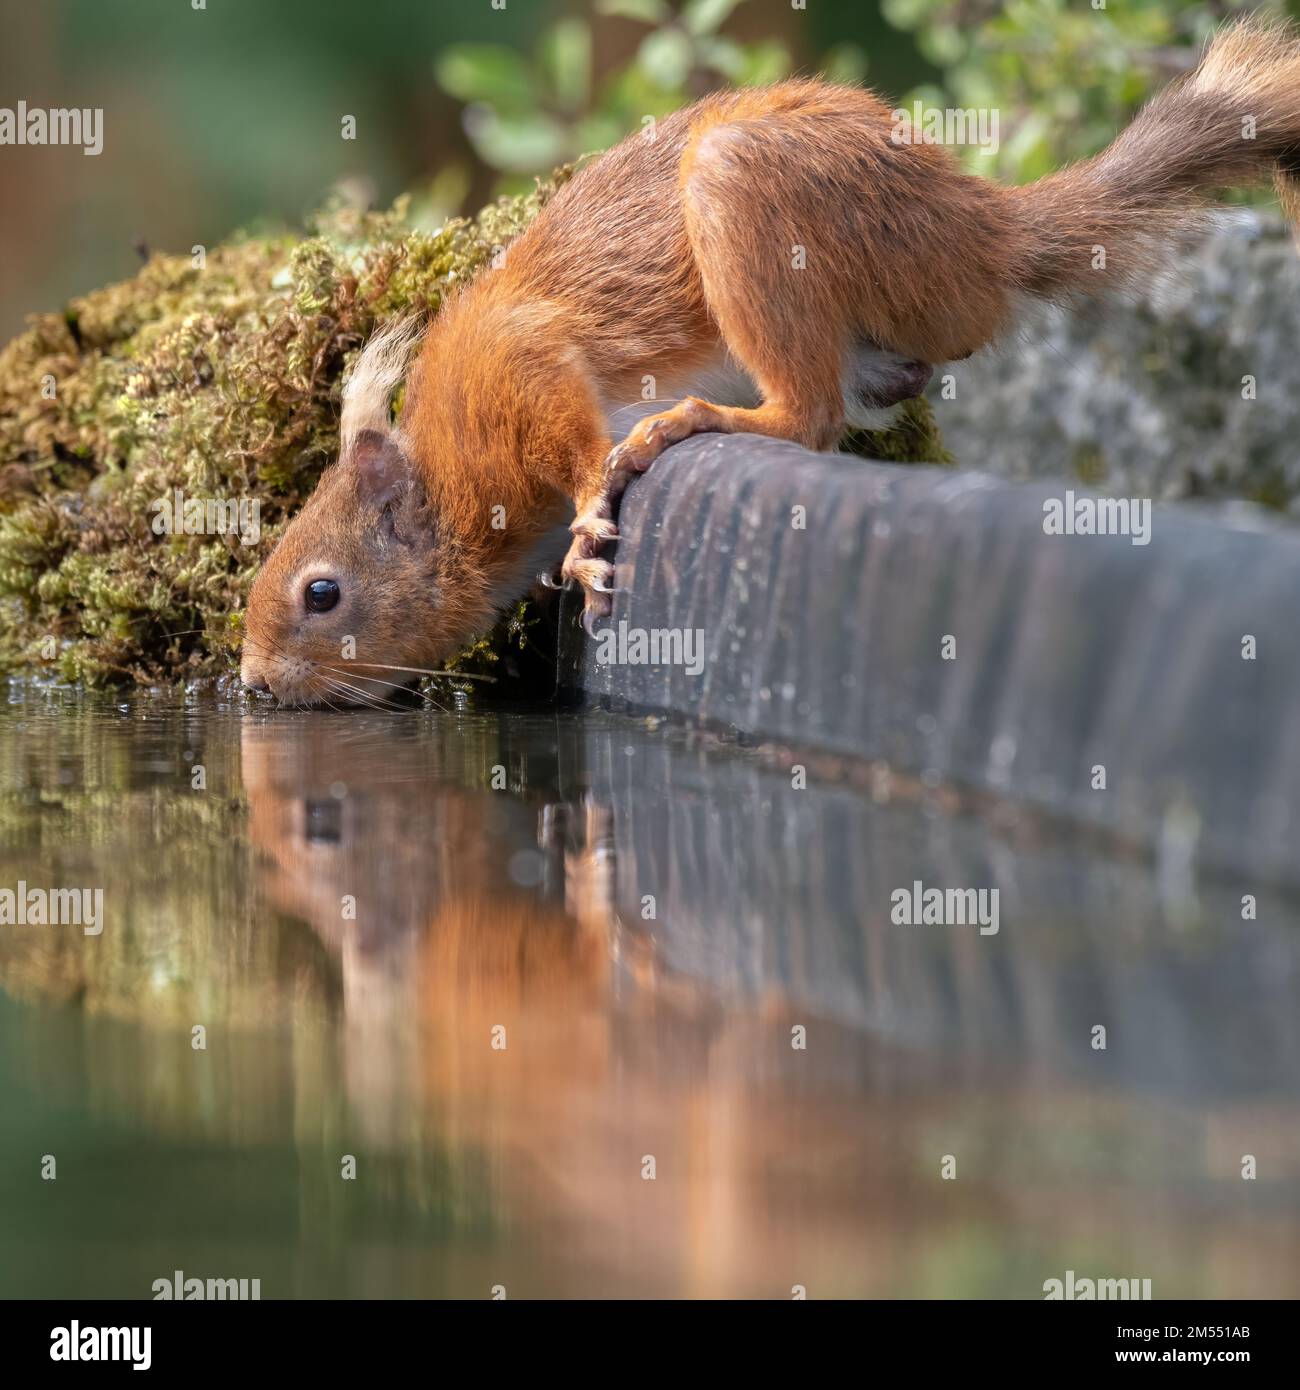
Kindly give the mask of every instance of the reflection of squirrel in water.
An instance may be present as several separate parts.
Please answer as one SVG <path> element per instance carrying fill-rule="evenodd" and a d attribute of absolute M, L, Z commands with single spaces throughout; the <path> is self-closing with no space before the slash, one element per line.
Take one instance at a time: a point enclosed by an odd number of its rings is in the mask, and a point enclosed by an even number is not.
<path fill-rule="evenodd" d="M 249 724 L 242 735 L 242 776 L 249 800 L 251 841 L 259 856 L 259 889 L 280 911 L 307 920 L 331 952 L 342 959 L 344 992 L 349 1003 L 423 987 L 466 1010 L 484 998 L 497 1008 L 528 993 L 536 1002 L 553 994 L 596 1001 L 608 957 L 609 887 L 593 870 L 601 858 L 583 843 L 549 844 L 536 856 L 550 858 L 565 891 L 513 882 L 501 866 L 536 834 L 537 810 L 500 793 L 452 786 L 420 763 L 426 753 L 383 730 L 340 744 L 335 730 L 309 724 L 291 730 Z M 329 789 L 345 779 L 349 792 L 340 800 Z M 391 780 L 394 765 L 405 769 L 397 790 Z"/>
<path fill-rule="evenodd" d="M 348 1130 L 364 1142 L 362 1181 L 382 1201 L 376 1158 L 385 1150 L 406 1151 L 423 1206 L 430 1193 L 481 1185 L 515 1237 L 491 1257 L 511 1259 L 510 1293 L 759 1295 L 772 1268 L 848 1268 L 872 1218 L 860 1201 L 853 1155 L 878 1172 L 872 1127 L 861 1104 L 842 1107 L 804 1082 L 787 1021 L 722 1007 L 693 982 L 660 973 L 647 938 L 613 926 L 610 810 L 589 799 L 538 806 L 506 793 L 453 784 L 445 772 L 466 732 L 448 729 L 430 739 L 404 720 L 340 737 L 336 720 L 249 721 L 242 728 L 242 773 L 262 895 L 287 913 L 307 920 L 341 966 L 343 1014 L 338 1032 L 318 1029 L 300 975 L 292 980 L 293 1013 L 306 1024 L 296 1058 L 295 1123 L 300 1126 L 336 1050 L 346 1088 Z M 536 842 L 546 863 L 542 883 L 512 881 L 510 862 Z M 454 1167 L 431 1169 L 420 1145 L 446 1145 Z M 832 1172 L 815 1171 L 819 1149 L 810 1136 L 836 1154 Z M 535 1239 L 545 1279 L 529 1273 L 528 1249 Z M 654 1183 L 643 1182 L 646 1152 L 662 1164 Z M 828 1024 L 818 1067 L 837 1054 Z M 345 896 L 356 899 L 356 920 L 342 916 Z"/>
<path fill-rule="evenodd" d="M 1154 268 L 1173 235 L 1196 222 L 1201 192 L 1275 175 L 1289 211 L 1300 157 L 1300 46 L 1289 29 L 1247 20 L 1220 33 L 1195 71 L 1168 87 L 1099 155 L 1025 187 L 1002 187 L 962 172 L 946 149 L 899 133 L 886 106 L 869 92 L 806 81 L 711 96 L 623 143 L 577 174 L 509 249 L 500 267 L 485 271 L 434 319 L 408 383 L 399 428 L 390 427 L 389 400 L 402 378 L 414 334 L 399 326 L 371 341 L 345 391 L 341 454 L 261 572 L 250 597 L 243 679 L 290 702 L 365 701 L 454 652 L 529 584 L 550 532 L 577 509 L 563 575 L 583 584 L 589 618 L 608 613 L 612 565 L 598 551 L 617 535 L 613 511 L 626 482 L 670 444 L 699 431 L 749 431 L 827 448 L 846 424 L 886 424 L 880 412 L 923 389 L 935 365 L 966 356 L 1008 331 L 1021 299 L 1065 300 L 1104 293 Z M 704 390 L 641 422 L 611 454 L 608 410 L 641 397 L 647 385 L 656 397 Z M 339 661 L 350 636 L 355 659 Z"/>

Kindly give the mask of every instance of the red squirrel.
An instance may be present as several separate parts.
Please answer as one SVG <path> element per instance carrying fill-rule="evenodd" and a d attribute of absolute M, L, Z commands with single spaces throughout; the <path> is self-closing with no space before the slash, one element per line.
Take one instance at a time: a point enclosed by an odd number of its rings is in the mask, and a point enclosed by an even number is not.
<path fill-rule="evenodd" d="M 582 585 L 588 623 L 609 613 L 614 566 L 601 550 L 617 538 L 616 504 L 627 483 L 670 445 L 700 431 L 754 432 L 825 450 L 849 424 L 879 426 L 899 402 L 923 390 L 935 366 L 965 357 L 1008 332 L 1026 298 L 1062 302 L 1103 295 L 1157 269 L 1171 238 L 1202 222 L 1207 192 L 1274 178 L 1288 216 L 1300 212 L 1300 43 L 1290 27 L 1250 18 L 1218 32 L 1196 68 L 1161 91 L 1104 152 L 1026 186 L 1004 187 L 961 171 L 948 149 L 915 136 L 901 140 L 889 107 L 869 91 L 807 79 L 711 95 L 621 143 L 580 171 L 507 249 L 500 265 L 483 271 L 433 318 L 408 376 L 417 331 L 398 323 L 371 339 L 344 390 L 339 454 L 254 581 L 241 668 L 245 683 L 290 703 L 374 703 L 460 648 L 528 587 L 557 525 L 573 518 L 561 578 Z M 669 407 L 642 420 L 612 448 L 610 411 L 641 399 L 646 382 Z M 405 403 L 394 426 L 389 402 L 405 377 Z"/>

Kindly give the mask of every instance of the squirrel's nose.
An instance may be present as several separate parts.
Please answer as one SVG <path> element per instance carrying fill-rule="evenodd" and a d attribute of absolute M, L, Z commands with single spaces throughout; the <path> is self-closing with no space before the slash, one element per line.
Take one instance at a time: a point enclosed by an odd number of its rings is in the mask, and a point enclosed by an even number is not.
<path fill-rule="evenodd" d="M 242 684 L 249 690 L 259 693 L 270 693 L 270 686 L 263 676 L 246 657 L 241 664 L 240 676 Z"/>

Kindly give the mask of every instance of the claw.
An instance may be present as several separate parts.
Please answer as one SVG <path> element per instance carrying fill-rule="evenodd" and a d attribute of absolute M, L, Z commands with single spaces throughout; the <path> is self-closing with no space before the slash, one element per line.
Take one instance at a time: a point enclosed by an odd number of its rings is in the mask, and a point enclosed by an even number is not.
<path fill-rule="evenodd" d="M 619 539 L 619 532 L 616 524 L 612 521 L 597 517 L 589 520 L 584 517 L 578 517 L 569 529 L 573 535 L 597 544 L 601 544 Z"/>
<path fill-rule="evenodd" d="M 597 635 L 595 624 L 602 615 L 598 615 L 594 608 L 586 607 L 583 612 L 582 623 L 584 631 L 588 637 L 595 639 Z"/>
<path fill-rule="evenodd" d="M 553 574 L 549 571 L 542 571 L 537 576 L 536 582 L 543 588 L 558 590 L 564 586 L 561 582 L 557 582 Z"/>

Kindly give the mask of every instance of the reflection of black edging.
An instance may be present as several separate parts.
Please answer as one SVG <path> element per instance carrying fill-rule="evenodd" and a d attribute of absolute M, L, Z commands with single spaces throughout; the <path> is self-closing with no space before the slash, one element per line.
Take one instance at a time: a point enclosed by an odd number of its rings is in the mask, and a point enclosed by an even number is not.
<path fill-rule="evenodd" d="M 1048 535 L 1044 504 L 1065 497 L 1066 485 L 1007 483 L 978 473 L 876 464 L 816 455 L 782 441 L 703 435 L 676 447 L 628 491 L 621 509 L 613 622 L 643 629 L 704 629 L 706 660 L 699 676 L 673 665 L 601 665 L 575 623 L 576 596 L 565 595 L 559 685 L 568 696 L 629 709 L 664 711 L 742 739 L 819 751 L 1010 799 L 1211 865 L 1290 880 L 1300 875 L 1293 846 L 1300 806 L 1300 656 L 1293 629 L 1300 606 L 1300 534 L 1259 512 L 1173 504 L 1153 510 L 1148 545 L 1124 535 Z M 947 635 L 957 640 L 953 660 L 940 652 Z M 1255 659 L 1242 659 L 1245 637 L 1255 638 Z M 1105 767 L 1105 789 L 1092 787 L 1096 766 Z"/>

